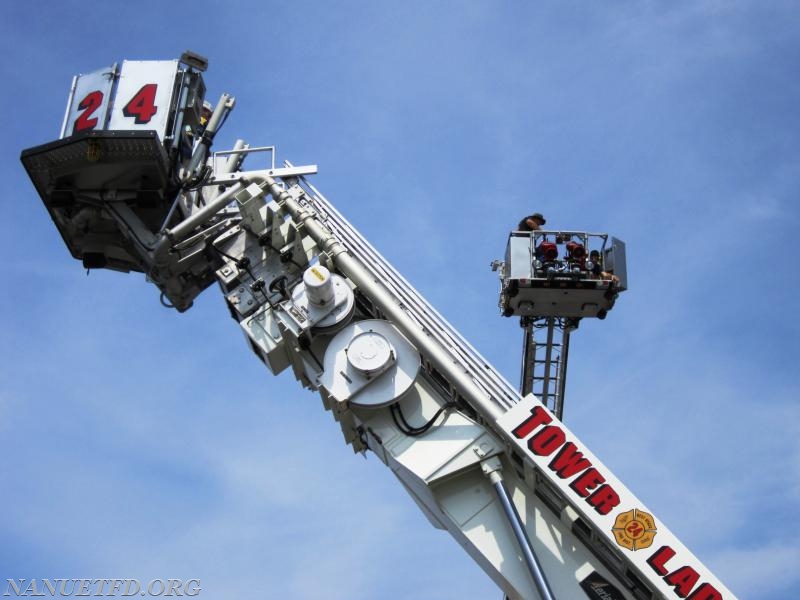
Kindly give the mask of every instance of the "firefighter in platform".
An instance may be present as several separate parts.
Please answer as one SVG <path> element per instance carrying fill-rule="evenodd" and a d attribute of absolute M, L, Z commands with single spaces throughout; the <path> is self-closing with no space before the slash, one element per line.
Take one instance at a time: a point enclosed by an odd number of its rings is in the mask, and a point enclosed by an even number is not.
<path fill-rule="evenodd" d="M 539 231 L 546 223 L 546 221 L 542 214 L 537 212 L 523 218 L 518 225 L 517 230 L 522 231 Z"/>

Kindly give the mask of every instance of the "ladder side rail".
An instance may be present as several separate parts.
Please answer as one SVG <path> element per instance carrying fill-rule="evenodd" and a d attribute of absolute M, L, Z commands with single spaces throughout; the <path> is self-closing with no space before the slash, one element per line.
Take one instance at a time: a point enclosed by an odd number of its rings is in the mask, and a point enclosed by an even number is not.
<path fill-rule="evenodd" d="M 381 281 L 396 299 L 401 308 L 413 321 L 419 328 L 434 339 L 451 357 L 454 362 L 460 365 L 462 369 L 471 376 L 475 384 L 479 386 L 492 400 L 506 409 L 514 404 L 510 401 L 504 401 L 504 396 L 484 378 L 477 377 L 475 368 L 468 359 L 468 355 L 454 343 L 452 339 L 444 335 L 441 325 L 428 313 L 416 303 L 414 295 L 410 295 L 407 289 L 394 279 L 391 272 L 385 270 L 365 253 L 363 246 L 343 235 L 339 227 L 329 226 L 331 231 L 342 243 L 353 257 L 377 280 Z M 326 226 L 332 225 L 328 222 Z"/>
<path fill-rule="evenodd" d="M 399 297 L 406 301 L 407 305 L 423 309 L 418 316 L 422 317 L 426 311 L 436 312 L 418 293 L 391 265 L 385 258 L 381 255 L 327 202 L 323 200 L 323 206 L 331 212 L 327 217 L 332 230 L 340 234 L 342 241 L 351 244 L 358 255 L 369 259 L 369 267 L 382 271 L 386 281 L 390 282 L 396 290 Z M 457 339 L 454 328 L 437 313 L 438 320 L 430 320 L 426 323 L 431 329 L 435 328 L 452 339 Z M 465 340 L 456 340 L 463 343 L 451 343 L 454 350 L 462 350 L 461 346 L 470 346 Z M 469 347 L 476 356 L 470 357 L 465 352 L 465 356 L 471 359 L 478 358 L 481 364 L 486 365 L 486 361 L 480 357 L 474 349 Z"/>
<path fill-rule="evenodd" d="M 474 357 L 450 335 L 443 323 L 437 319 L 418 301 L 419 297 L 413 291 L 393 276 L 394 272 L 384 268 L 387 263 L 377 263 L 375 258 L 371 256 L 362 245 L 346 236 L 336 227 L 330 227 L 344 238 L 343 242 L 355 255 L 364 260 L 365 267 L 370 271 L 390 288 L 421 327 L 439 341 L 453 357 L 459 363 L 475 377 L 492 397 L 499 399 L 507 407 L 513 404 L 514 399 L 507 396 L 507 391 L 496 385 L 496 381 L 486 377 L 481 377 L 481 364 L 485 366 L 485 362 L 476 361 Z"/>
<path fill-rule="evenodd" d="M 535 379 L 536 351 L 536 343 L 534 337 L 532 324 L 528 324 L 523 330 L 523 352 L 521 368 L 520 385 L 520 393 L 523 397 L 529 393 L 533 393 L 533 386 Z"/>
<path fill-rule="evenodd" d="M 318 216 L 270 176 L 265 176 L 258 181 L 261 189 L 270 194 L 288 213 L 295 225 L 311 238 L 320 250 L 326 253 L 335 267 L 364 293 L 414 346 L 420 354 L 427 359 L 485 422 L 494 424 L 509 409 L 483 389 L 461 363 L 454 361 L 452 355 L 428 332 L 420 329 L 416 322 L 381 280 L 375 278 L 373 272 L 365 268 L 361 261 L 350 253 L 330 230 L 319 220 Z"/>
<path fill-rule="evenodd" d="M 448 335 L 459 342 L 460 346 L 467 348 L 480 363 L 485 366 L 489 363 L 465 340 L 461 336 L 417 291 L 336 209 L 308 182 L 303 181 L 316 197 L 311 199 L 318 201 L 321 206 L 325 208 L 332 220 L 346 236 L 350 240 L 357 241 L 365 255 L 369 255 L 374 264 L 379 266 L 395 280 L 402 284 L 404 290 L 408 295 L 408 299 L 413 299 L 414 303 L 435 314 L 438 318 L 439 324 Z M 514 389 L 507 382 L 503 382 L 510 391 Z"/>
<path fill-rule="evenodd" d="M 552 410 L 550 400 L 550 384 L 552 372 L 552 361 L 553 339 L 555 324 L 555 317 L 548 317 L 547 322 L 547 339 L 545 353 L 543 388 L 541 401 Z"/>
<path fill-rule="evenodd" d="M 450 334 L 445 323 L 441 321 L 421 304 L 417 301 L 419 297 L 401 283 L 392 279 L 391 274 L 386 272 L 381 265 L 370 263 L 374 267 L 373 272 L 385 275 L 384 279 L 392 288 L 411 313 L 425 330 L 429 332 L 447 348 L 455 360 L 461 363 L 491 395 L 501 401 L 506 400 L 505 404 L 507 408 L 513 405 L 515 399 L 507 396 L 506 391 L 499 386 L 492 379 L 480 375 L 487 367 L 485 361 L 476 360 L 474 356 Z"/>
<path fill-rule="evenodd" d="M 377 263 L 375 258 L 371 257 L 362 245 L 348 237 L 342 230 L 328 222 L 329 229 L 342 240 L 343 244 L 375 278 L 381 281 L 394 295 L 407 313 L 421 329 L 433 337 L 452 356 L 453 360 L 473 376 L 474 381 L 491 397 L 506 408 L 513 406 L 513 399 L 506 398 L 503 390 L 499 389 L 492 381 L 478 375 L 479 371 L 469 354 L 450 337 L 440 323 L 416 301 L 418 297 L 393 277 L 393 272 L 383 268 L 387 263 Z"/>
<path fill-rule="evenodd" d="M 379 267 L 383 272 L 383 280 L 393 282 L 400 298 L 410 307 L 414 307 L 416 316 L 422 316 L 429 331 L 438 334 L 439 339 L 467 363 L 473 375 L 494 391 L 494 396 L 508 407 L 519 401 L 518 392 L 503 376 L 490 368 L 489 364 L 417 291 L 394 268 L 311 184 L 304 180 L 304 184 L 313 193 L 307 197 L 313 207 L 323 209 L 322 213 L 327 215 L 331 229 L 335 229 L 348 242 L 357 246 L 359 255 L 370 258 L 368 268 Z"/>
<path fill-rule="evenodd" d="M 562 342 L 559 359 L 559 371 L 557 377 L 557 391 L 555 408 L 554 412 L 559 420 L 563 420 L 564 397 L 566 384 L 566 377 L 568 362 L 570 331 L 565 329 L 562 332 Z"/>

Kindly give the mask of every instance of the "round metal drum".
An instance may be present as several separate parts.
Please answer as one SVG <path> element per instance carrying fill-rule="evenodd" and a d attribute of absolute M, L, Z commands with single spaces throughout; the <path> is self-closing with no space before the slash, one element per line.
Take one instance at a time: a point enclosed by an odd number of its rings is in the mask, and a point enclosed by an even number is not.
<path fill-rule="evenodd" d="M 420 356 L 408 340 L 389 322 L 381 320 L 362 320 L 348 325 L 336 334 L 327 347 L 323 361 L 324 370 L 319 379 L 320 385 L 337 401 L 348 401 L 353 405 L 363 407 L 383 407 L 395 402 L 412 386 L 420 370 Z"/>
<path fill-rule="evenodd" d="M 331 333 L 347 323 L 354 313 L 355 305 L 355 298 L 352 290 L 344 278 L 336 274 L 327 274 L 326 279 L 331 284 L 333 302 L 324 307 L 314 304 L 309 296 L 309 289 L 304 282 L 298 285 L 292 290 L 291 299 L 294 305 L 306 311 L 313 324 L 314 332 L 319 333 Z M 320 269 L 325 267 L 316 267 Z"/>
<path fill-rule="evenodd" d="M 303 282 L 308 300 L 311 304 L 317 307 L 325 307 L 331 304 L 334 299 L 334 287 L 330 272 L 327 268 L 321 265 L 314 265 L 306 270 L 303 275 Z"/>
<path fill-rule="evenodd" d="M 388 339 L 380 333 L 373 330 L 369 330 L 358 334 L 351 340 L 346 350 L 349 364 L 366 377 L 371 378 L 381 373 L 394 364 L 395 360 L 394 350 Z"/>

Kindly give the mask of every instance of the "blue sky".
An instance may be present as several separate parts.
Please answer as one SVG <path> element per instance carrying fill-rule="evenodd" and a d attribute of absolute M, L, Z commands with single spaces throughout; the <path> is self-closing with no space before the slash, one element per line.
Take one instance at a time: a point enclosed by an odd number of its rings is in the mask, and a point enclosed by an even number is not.
<path fill-rule="evenodd" d="M 584 322 L 572 339 L 565 422 L 741 599 L 793 598 L 800 580 L 800 430 L 796 256 L 800 170 L 800 8 L 792 2 L 228 2 L 117 3 L 32 1 L 6 6 L 0 30 L 3 185 L 0 389 L 0 582 L 10 578 L 198 578 L 205 598 L 468 600 L 500 597 L 497 589 L 445 533 L 433 529 L 379 461 L 352 455 L 318 397 L 301 389 L 288 372 L 274 379 L 252 356 L 216 289 L 210 289 L 182 316 L 159 306 L 157 292 L 138 275 L 84 271 L 71 259 L 19 162 L 20 150 L 57 138 L 72 76 L 124 59 L 171 59 L 191 48 L 211 59 L 206 79 L 210 99 L 230 91 L 238 102 L 215 147 L 223 150 L 238 136 L 255 145 L 275 144 L 280 158 L 321 168 L 312 182 L 511 382 L 517 383 L 521 336 L 517 323 L 498 316 L 496 277 L 487 266 L 504 252 L 506 232 L 525 214 L 541 210 L 553 227 L 609 232 L 627 242 L 630 287 L 604 322 Z"/>

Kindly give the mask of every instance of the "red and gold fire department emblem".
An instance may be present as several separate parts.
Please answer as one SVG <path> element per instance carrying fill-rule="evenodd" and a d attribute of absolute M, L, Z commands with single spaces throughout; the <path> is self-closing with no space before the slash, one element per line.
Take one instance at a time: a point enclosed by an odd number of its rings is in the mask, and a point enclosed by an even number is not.
<path fill-rule="evenodd" d="M 652 545 L 657 530 L 653 516 L 646 512 L 635 509 L 617 515 L 612 531 L 618 545 L 633 551 L 646 548 Z"/>

